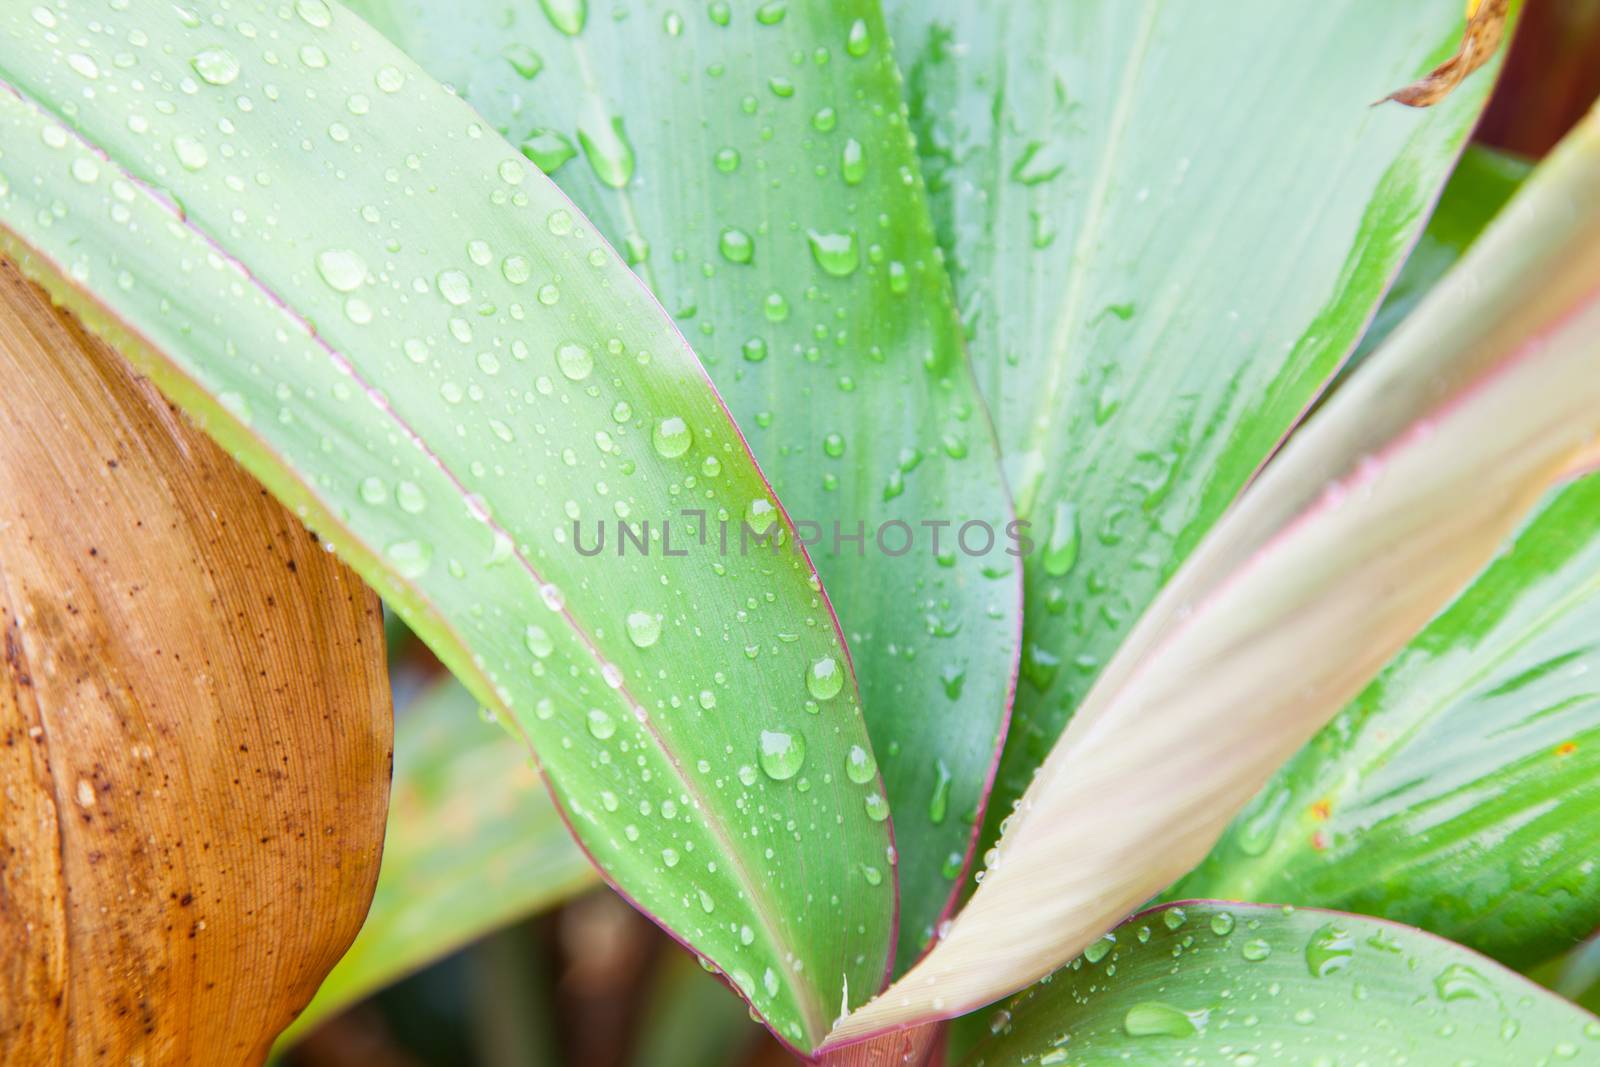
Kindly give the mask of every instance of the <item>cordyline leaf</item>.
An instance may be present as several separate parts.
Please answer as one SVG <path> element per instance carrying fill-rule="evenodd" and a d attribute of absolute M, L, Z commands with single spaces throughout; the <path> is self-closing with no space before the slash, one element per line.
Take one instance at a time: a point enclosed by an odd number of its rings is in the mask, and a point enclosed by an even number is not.
<path fill-rule="evenodd" d="M 1592 477 L 1552 495 L 1486 572 L 1256 797 L 1201 866 L 1171 895 L 1296 902 L 1362 912 L 1418 925 L 1520 968 L 1539 963 L 1600 928 L 1600 820 L 1594 819 L 1600 785 L 1600 477 Z"/>
<path fill-rule="evenodd" d="M 890 990 L 834 1028 L 835 1042 L 975 1009 L 1048 973 L 1203 857 L 1229 820 L 1275 770 L 1361 688 L 1486 561 L 1573 460 L 1600 440 L 1600 201 L 1573 191 L 1592 187 L 1600 170 L 1599 113 L 1552 158 L 1422 308 L 1289 444 L 1169 587 L 1192 590 L 1133 665 L 1108 671 L 1092 699 L 1071 725 L 1021 802 L 986 878 L 941 943 Z M 1509 246 L 1520 249 L 1521 273 L 1480 272 L 1472 264 Z M 1249 555 L 1219 579 L 1213 566 L 1244 543 Z M 1552 275 L 1560 279 L 1536 300 L 1520 288 Z M 1260 538 L 1262 515 L 1282 511 L 1287 500 L 1293 509 Z M 1527 302 L 1507 311 L 1510 290 Z"/>
<path fill-rule="evenodd" d="M 1021 0 L 996 6 L 953 0 L 891 0 L 889 24 L 908 64 L 912 116 L 980 380 L 993 409 L 1019 510 L 1043 548 L 1027 562 L 1027 611 L 1017 703 L 986 831 L 988 842 L 1096 678 L 1156 593 L 1293 426 L 1356 343 L 1420 229 L 1486 97 L 1491 78 L 1481 76 L 1431 112 L 1368 108 L 1367 102 L 1453 44 L 1460 28 L 1460 0 L 1289 2 L 1261 0 L 1215 5 L 1137 0 Z"/>
<path fill-rule="evenodd" d="M 1600 668 L 1600 544 L 1593 517 L 1600 512 L 1600 478 L 1553 493 L 1489 569 L 1251 802 L 1203 865 L 1168 895 L 1295 901 L 1377 915 L 1421 926 L 1520 968 L 1537 963 L 1600 926 L 1600 875 L 1588 861 L 1595 849 L 1585 802 L 1600 754 L 1600 693 L 1588 673 Z M 1355 358 L 1378 346 L 1467 249 L 1526 176 L 1528 165 L 1475 146 L 1466 152 L 1433 217 Z"/>
<path fill-rule="evenodd" d="M 87 2 L 0 11 L 1 223 L 26 266 L 116 344 L 359 570 L 475 694 L 533 745 L 563 815 L 608 880 L 732 979 L 783 1039 L 803 1048 L 818 1040 L 848 987 L 859 998 L 882 981 L 892 934 L 895 875 L 880 783 L 846 777 L 851 751 L 868 745 L 838 628 L 793 532 L 688 347 L 643 287 L 537 169 L 358 18 L 319 0 L 251 0 L 215 21 L 162 5 L 118 10 Z M 650 551 L 590 558 L 577 551 L 572 522 L 624 516 L 651 520 Z M 738 550 L 743 519 L 785 545 Z M 807 694 L 807 672 L 832 674 L 838 691 L 822 702 Z M 709 520 L 660 528 L 686 508 L 706 509 Z M 731 522 L 733 548 L 718 551 L 720 519 Z"/>
<path fill-rule="evenodd" d="M 1386 96 L 1380 103 L 1392 101 L 1418 108 L 1432 107 L 1445 99 L 1459 87 L 1465 79 L 1482 67 L 1496 54 L 1502 41 L 1512 5 L 1511 0 L 1468 0 L 1467 10 L 1468 20 L 1461 42 L 1455 54 L 1420 79 Z"/>
<path fill-rule="evenodd" d="M 1141 1067 L 1194 1063 L 1282 1067 L 1334 1063 L 1485 1063 L 1527 1065 L 1587 1062 L 1600 1053 L 1600 1021 L 1525 979 L 1463 948 L 1402 925 L 1336 912 L 1208 902 L 1188 902 L 1138 915 L 1053 977 L 1010 1002 L 993 1017 L 994 1032 L 962 1062 L 968 1067 L 1118 1063 Z"/>
<path fill-rule="evenodd" d="M 493 930 L 563 900 L 595 883 L 594 870 L 572 839 L 529 761 L 526 747 L 478 718 L 478 703 L 455 681 L 444 679 L 396 715 L 394 777 L 383 860 L 372 904 L 360 933 L 285 1039 L 290 1039 L 369 992 Z"/>
<path fill-rule="evenodd" d="M 390 716 L 378 601 L 287 513 L 110 351 L 0 260 L 0 617 L 4 654 L 0 675 L 0 933 L 6 947 L 0 974 L 0 1061 L 8 1064 L 121 1063 L 255 1063 L 308 999 L 359 928 L 376 880 L 388 792 Z"/>
<path fill-rule="evenodd" d="M 814 555 L 848 636 L 875 754 L 888 788 L 901 864 L 901 963 L 915 959 L 949 904 L 972 844 L 1010 706 L 1021 618 L 1020 579 L 1005 528 L 1014 516 L 999 473 L 997 445 L 971 375 L 902 110 L 900 84 L 877 3 L 739 4 L 676 10 L 628 0 L 578 25 L 531 4 L 509 9 L 499 1 L 368 0 L 356 6 L 436 76 L 452 85 L 538 162 L 621 249 L 691 337 L 790 514 L 816 524 Z M 842 540 L 864 525 L 866 545 Z"/>
<path fill-rule="evenodd" d="M 1383 343 L 1455 264 L 1526 179 L 1533 166 L 1523 160 L 1474 144 L 1467 147 L 1444 189 L 1428 223 L 1354 354 L 1340 372 L 1346 376 Z"/>

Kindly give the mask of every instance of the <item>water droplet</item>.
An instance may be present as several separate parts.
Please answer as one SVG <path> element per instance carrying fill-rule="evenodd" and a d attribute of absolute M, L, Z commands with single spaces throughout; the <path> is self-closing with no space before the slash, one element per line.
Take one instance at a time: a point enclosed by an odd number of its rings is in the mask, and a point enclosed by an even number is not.
<path fill-rule="evenodd" d="M 95 59 L 83 53 L 72 53 L 67 58 L 67 64 L 74 72 L 87 79 L 94 80 L 99 77 L 99 69 Z"/>
<path fill-rule="evenodd" d="M 1220 937 L 1225 937 L 1231 934 L 1235 926 L 1235 918 L 1228 912 L 1219 912 L 1210 919 L 1210 927 L 1214 934 Z"/>
<path fill-rule="evenodd" d="M 554 649 L 554 644 L 548 633 L 541 626 L 531 624 L 526 627 L 524 636 L 526 647 L 536 657 L 542 659 L 548 657 Z"/>
<path fill-rule="evenodd" d="M 724 227 L 719 238 L 719 248 L 723 257 L 732 263 L 745 264 L 751 262 L 753 255 L 753 241 L 749 234 L 743 230 L 733 227 Z"/>
<path fill-rule="evenodd" d="M 846 757 L 846 774 L 849 780 L 857 784 L 865 784 L 873 780 L 877 774 L 877 766 L 871 751 L 859 745 L 852 745 Z"/>
<path fill-rule="evenodd" d="M 403 578 L 414 579 L 422 577 L 430 568 L 432 556 L 432 546 L 416 540 L 409 539 L 390 543 L 385 548 L 385 555 L 395 569 Z"/>
<path fill-rule="evenodd" d="M 610 738 L 616 732 L 616 724 L 613 718 L 604 710 L 596 708 L 588 710 L 587 717 L 587 727 L 590 734 L 597 739 L 602 740 Z"/>
<path fill-rule="evenodd" d="M 663 22 L 663 29 L 670 37 L 677 37 L 681 35 L 684 27 L 682 16 L 674 11 L 666 13 Z"/>
<path fill-rule="evenodd" d="M 1183 926 L 1187 918 L 1186 912 L 1181 908 L 1173 907 L 1165 910 L 1162 915 L 1163 923 L 1169 931 L 1176 931 Z"/>
<path fill-rule="evenodd" d="M 501 272 L 506 281 L 514 285 L 520 285 L 525 283 L 530 279 L 532 271 L 532 265 L 528 257 L 518 254 L 510 254 L 503 259 L 501 265 Z"/>
<path fill-rule="evenodd" d="M 865 810 L 870 820 L 877 822 L 883 822 L 889 816 L 889 806 L 884 796 L 877 792 L 867 793 L 864 799 Z"/>
<path fill-rule="evenodd" d="M 835 277 L 847 277 L 854 273 L 859 264 L 859 253 L 854 232 L 834 233 L 822 233 L 811 229 L 807 234 L 813 257 L 819 266 L 828 274 Z"/>
<path fill-rule="evenodd" d="M 846 44 L 846 50 L 849 55 L 856 57 L 860 57 L 866 54 L 871 48 L 871 38 L 869 30 L 864 19 L 857 18 L 852 24 L 848 32 Z"/>
<path fill-rule="evenodd" d="M 331 23 L 331 11 L 325 0 L 296 0 L 295 11 L 304 22 L 316 28 L 327 28 Z"/>
<path fill-rule="evenodd" d="M 804 763 L 806 748 L 803 735 L 784 731 L 761 731 L 758 743 L 758 761 L 762 770 L 771 779 L 780 781 L 789 779 L 798 773 Z"/>
<path fill-rule="evenodd" d="M 1085 961 L 1092 965 L 1098 964 L 1105 959 L 1116 945 L 1116 938 L 1114 934 L 1108 933 L 1088 945 L 1083 952 Z"/>
<path fill-rule="evenodd" d="M 764 498 L 755 498 L 748 505 L 745 512 L 744 522 L 757 534 L 763 533 L 776 521 L 777 515 L 776 509 L 770 501 Z"/>
<path fill-rule="evenodd" d="M 555 130 L 536 128 L 520 144 L 520 152 L 547 174 L 552 174 L 569 160 L 576 156 L 577 150 L 566 136 Z"/>
<path fill-rule="evenodd" d="M 767 342 L 762 338 L 753 336 L 745 341 L 741 349 L 743 357 L 747 362 L 760 362 L 766 359 L 768 352 Z"/>
<path fill-rule="evenodd" d="M 820 132 L 830 132 L 837 126 L 837 114 L 834 108 L 825 106 L 814 113 L 812 120 L 813 128 Z"/>
<path fill-rule="evenodd" d="M 724 173 L 731 173 L 738 169 L 741 159 L 740 153 L 733 147 L 725 147 L 718 150 L 714 156 L 714 163 L 718 170 Z"/>
<path fill-rule="evenodd" d="M 583 30 L 587 15 L 587 0 L 540 0 L 541 6 L 552 25 L 561 32 L 569 36 L 576 36 Z"/>
<path fill-rule="evenodd" d="M 385 65 L 376 72 L 374 80 L 377 87 L 382 91 L 390 94 L 398 92 L 404 86 L 405 76 L 398 68 L 392 65 Z"/>
<path fill-rule="evenodd" d="M 187 170 L 197 171 L 205 167 L 209 158 L 207 150 L 197 139 L 184 134 L 175 135 L 172 143 L 174 151 L 181 165 Z"/>
<path fill-rule="evenodd" d="M 731 8 L 727 0 L 714 0 L 708 7 L 708 16 L 714 24 L 726 27 L 731 22 Z"/>
<path fill-rule="evenodd" d="M 202 80 L 210 84 L 220 86 L 231 84 L 239 75 L 241 68 L 239 61 L 232 53 L 222 47 L 211 47 L 202 50 L 194 55 L 191 60 L 191 66 Z"/>
<path fill-rule="evenodd" d="M 775 323 L 781 323 L 789 317 L 789 306 L 787 301 L 781 293 L 774 291 L 768 293 L 763 302 L 763 312 L 768 320 Z"/>
<path fill-rule="evenodd" d="M 624 188 L 633 177 L 635 166 L 635 156 L 620 117 L 612 117 L 607 120 L 594 121 L 579 126 L 578 137 L 584 154 L 598 178 L 607 186 L 618 189 Z"/>
<path fill-rule="evenodd" d="M 1123 1025 L 1125 1032 L 1131 1037 L 1149 1037 L 1156 1036 L 1181 1038 L 1198 1036 L 1204 1032 L 1210 1013 L 1204 1010 L 1188 1012 L 1158 1001 L 1144 1001 L 1131 1006 L 1124 1016 Z"/>
<path fill-rule="evenodd" d="M 658 421 L 652 432 L 652 443 L 655 450 L 661 457 L 670 459 L 681 456 L 690 448 L 693 441 L 693 432 L 682 418 L 674 416 Z"/>
<path fill-rule="evenodd" d="M 561 373 L 571 381 L 581 381 L 589 377 L 594 367 L 593 353 L 587 347 L 577 341 L 570 341 L 559 345 L 556 354 L 556 360 Z"/>
<path fill-rule="evenodd" d="M 377 505 L 385 503 L 388 498 L 388 490 L 382 479 L 374 476 L 370 476 L 360 481 L 359 490 L 361 498 L 368 504 Z"/>
<path fill-rule="evenodd" d="M 846 677 L 837 660 L 830 656 L 824 656 L 813 661 L 808 667 L 805 680 L 807 689 L 813 697 L 819 700 L 827 700 L 833 698 L 841 691 Z"/>
<path fill-rule="evenodd" d="M 630 641 L 637 647 L 642 649 L 650 647 L 657 643 L 661 634 L 661 623 L 656 616 L 644 611 L 633 611 L 626 616 L 626 628 Z"/>
<path fill-rule="evenodd" d="M 947 817 L 952 775 L 944 759 L 935 759 L 935 782 L 929 804 L 928 813 L 930 820 L 936 825 L 942 825 Z"/>
<path fill-rule="evenodd" d="M 408 481 L 401 481 L 396 488 L 396 502 L 402 510 L 410 514 L 418 514 L 426 509 L 426 499 L 421 489 L 415 483 Z"/>
<path fill-rule="evenodd" d="M 756 9 L 756 21 L 763 25 L 775 25 L 783 20 L 787 12 L 787 5 L 786 0 L 768 0 Z"/>
<path fill-rule="evenodd" d="M 1244 943 L 1241 950 L 1241 954 L 1245 960 L 1252 962 L 1260 962 L 1270 958 L 1272 951 L 1271 945 L 1263 939 L 1255 938 Z"/>
<path fill-rule="evenodd" d="M 1354 938 L 1347 929 L 1335 923 L 1330 923 L 1319 928 L 1308 941 L 1305 952 L 1308 969 L 1312 975 L 1319 978 L 1326 977 L 1343 972 L 1351 967 L 1355 946 Z"/>
<path fill-rule="evenodd" d="M 1468 999 L 1488 1000 L 1492 998 L 1492 993 L 1484 977 L 1471 967 L 1461 964 L 1448 965 L 1436 978 L 1434 984 L 1437 995 L 1442 1000 L 1447 1002 Z"/>
<path fill-rule="evenodd" d="M 471 299 L 471 283 L 466 274 L 460 270 L 450 269 L 439 272 L 436 278 L 436 286 L 441 296 L 453 306 L 462 306 Z"/>
<path fill-rule="evenodd" d="M 1077 510 L 1074 504 L 1068 501 L 1058 501 L 1053 512 L 1051 529 L 1045 546 L 1042 561 L 1045 572 L 1052 577 L 1062 577 L 1068 574 L 1076 564 L 1079 553 L 1080 537 Z"/>
<path fill-rule="evenodd" d="M 865 176 L 866 166 L 863 147 L 855 138 L 849 138 L 841 150 L 841 174 L 845 182 L 850 185 L 859 184 Z"/>
<path fill-rule="evenodd" d="M 552 234 L 559 236 L 564 236 L 570 234 L 573 228 L 573 219 L 570 213 L 561 207 L 551 212 L 547 218 L 547 227 Z"/>
<path fill-rule="evenodd" d="M 541 72 L 544 66 L 543 58 L 529 45 L 519 42 L 513 42 L 502 48 L 501 55 L 522 79 L 531 80 Z"/>
<path fill-rule="evenodd" d="M 833 458 L 839 458 L 845 453 L 846 443 L 842 435 L 835 432 L 825 435 L 823 442 L 823 448 L 826 455 Z"/>

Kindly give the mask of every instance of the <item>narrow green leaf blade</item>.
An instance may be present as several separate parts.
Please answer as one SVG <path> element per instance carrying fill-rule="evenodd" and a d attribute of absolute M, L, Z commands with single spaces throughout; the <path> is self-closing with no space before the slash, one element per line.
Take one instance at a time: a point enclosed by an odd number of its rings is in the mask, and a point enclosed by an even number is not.
<path fill-rule="evenodd" d="M 527 747 L 479 717 L 477 701 L 453 679 L 436 684 L 396 715 L 393 788 L 378 887 L 361 932 L 284 1039 L 288 1040 L 365 995 L 495 929 L 550 906 L 597 883 L 594 870 L 572 838 L 528 758 Z"/>
<path fill-rule="evenodd" d="M 1111 1064 L 1152 1067 L 1183 1063 L 1273 1067 L 1308 1067 L 1329 1063 L 1518 1064 L 1587 1063 L 1600 1056 L 1600 1020 L 1469 950 L 1402 925 L 1336 912 L 1207 901 L 1185 903 L 1137 915 L 1062 970 L 1012 1000 L 993 1017 L 995 1032 L 963 1062 L 970 1067 Z"/>
<path fill-rule="evenodd" d="M 1366 913 L 1418 925 L 1519 967 L 1539 963 L 1600 928 L 1600 819 L 1600 637 L 1600 477 L 1592 476 L 1553 495 L 1488 570 L 1260 793 L 1205 862 L 1172 895 L 1303 903 Z"/>
<path fill-rule="evenodd" d="M 1009 502 L 1000 477 L 996 444 L 969 368 L 902 110 L 899 81 L 877 4 L 871 0 L 826 4 L 742 3 L 681 8 L 634 0 L 593 9 L 580 27 L 532 4 L 510 9 L 495 1 L 368 0 L 357 7 L 536 159 L 631 260 L 696 345 L 780 496 L 796 519 L 816 522 L 814 556 L 848 636 L 876 756 L 888 787 L 902 874 L 900 964 L 913 961 L 950 901 L 987 791 L 1011 699 L 1021 608 Z M 864 528 L 866 544 L 845 541 Z"/>
<path fill-rule="evenodd" d="M 1226 6 L 1141 0 L 1020 0 L 995 7 L 952 0 L 889 0 L 889 22 L 908 72 L 912 115 L 982 387 L 993 408 L 1018 509 L 1043 545 L 1028 567 L 1021 685 L 990 819 L 1004 816 L 1136 618 L 1288 431 L 1356 342 L 1419 231 L 1486 96 L 1494 71 L 1484 70 L 1431 112 L 1368 105 L 1455 51 L 1464 21 L 1460 0 L 1389 4 L 1252 0 Z"/>
<path fill-rule="evenodd" d="M 0 10 L 0 216 L 8 250 L 126 352 L 370 580 L 476 695 L 530 740 L 569 823 L 610 881 L 730 976 L 782 1038 L 801 1048 L 814 1044 L 846 995 L 862 997 L 882 980 L 892 933 L 893 869 L 880 785 L 844 776 L 849 751 L 868 742 L 852 684 L 811 712 L 804 678 L 816 662 L 847 663 L 835 622 L 790 526 L 683 338 L 615 254 L 533 166 L 362 21 L 322 0 L 240 2 L 213 17 L 161 5 L 119 9 L 87 1 Z M 652 517 L 656 551 L 598 560 L 581 555 L 571 535 L 572 515 Z M 724 555 L 699 545 L 684 508 L 705 508 L 709 524 L 748 517 L 789 543 L 782 550 Z M 672 556 L 658 523 L 674 517 Z M 666 425 L 671 448 L 651 444 Z"/>

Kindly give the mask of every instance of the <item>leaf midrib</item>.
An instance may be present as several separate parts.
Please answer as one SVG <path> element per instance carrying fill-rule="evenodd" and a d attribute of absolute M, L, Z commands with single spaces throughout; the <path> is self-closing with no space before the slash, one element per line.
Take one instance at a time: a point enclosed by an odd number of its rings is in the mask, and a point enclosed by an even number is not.
<path fill-rule="evenodd" d="M 54 109 L 38 96 L 23 89 L 11 71 L 0 71 L 0 90 L 7 91 L 40 115 L 60 124 L 183 229 L 195 235 L 238 272 L 247 283 L 303 327 L 316 346 L 322 349 L 338 368 L 371 397 L 373 402 L 439 471 L 459 494 L 463 506 L 472 507 L 472 498 L 458 476 L 343 353 L 334 347 L 289 299 L 259 277 L 217 237 L 196 222 L 191 215 L 156 194 L 149 184 L 88 135 L 75 121 Z M 678 756 L 647 715 L 638 721 L 657 745 L 696 810 L 707 813 L 703 824 L 723 849 L 766 937 L 779 961 L 794 953 L 789 939 L 778 936 L 783 927 L 773 917 L 771 903 L 760 889 L 763 883 L 753 878 L 722 822 L 708 814 L 715 810 L 693 779 L 684 770 Z M 826 1016 L 811 984 L 787 981 L 810 1031 L 810 1043 L 815 1045 L 827 1031 Z M 499 698 L 496 687 L 481 679 L 479 689 L 523 737 L 559 810 L 567 812 L 537 756 L 537 751 L 508 705 Z M 225 415 L 260 445 L 261 453 L 273 456 L 278 466 L 315 499 L 321 494 L 301 476 L 297 467 L 260 436 L 231 416 Z M 489 515 L 481 515 L 487 528 L 512 544 L 511 556 L 538 588 L 546 584 L 510 534 Z M 610 663 L 564 604 L 558 612 L 600 668 Z M 211 391 L 193 377 L 157 343 L 145 337 L 150 352 L 209 395 Z M 72 282 L 69 275 L 52 264 L 59 278 L 120 321 L 123 317 L 89 291 Z M 412 589 L 443 624 L 444 618 L 435 606 L 433 598 L 389 568 L 384 570 L 394 580 Z M 643 707 L 624 684 L 615 691 L 633 707 Z M 334 511 L 325 504 L 322 510 L 331 522 L 346 530 L 353 542 L 363 541 L 333 518 Z M 585 848 L 592 861 L 616 884 L 597 858 Z M 471 645 L 456 634 L 456 643 L 470 652 Z M 33 244 L 13 232 L 14 239 L 31 248 Z M 719 400 L 715 400 L 731 425 L 733 420 Z M 445 623 L 445 628 L 454 634 L 454 628 Z"/>

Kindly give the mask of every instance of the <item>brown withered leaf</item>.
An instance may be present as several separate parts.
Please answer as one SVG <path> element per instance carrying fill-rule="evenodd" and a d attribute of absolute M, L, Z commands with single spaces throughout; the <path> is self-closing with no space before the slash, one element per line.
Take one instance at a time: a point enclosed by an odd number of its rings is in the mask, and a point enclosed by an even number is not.
<path fill-rule="evenodd" d="M 0 1063 L 257 1064 L 358 932 L 375 883 L 385 819 L 391 752 L 390 708 L 378 605 L 373 595 L 252 480 L 110 351 L 23 279 L 9 262 L 0 262 L 0 757 Z"/>
<path fill-rule="evenodd" d="M 1503 38 L 1512 0 L 1469 0 L 1467 24 L 1460 47 L 1454 56 L 1438 66 L 1426 76 L 1383 98 L 1378 103 L 1393 101 L 1412 107 L 1423 108 L 1433 106 L 1448 97 L 1465 79 L 1484 65 L 1497 51 Z"/>

